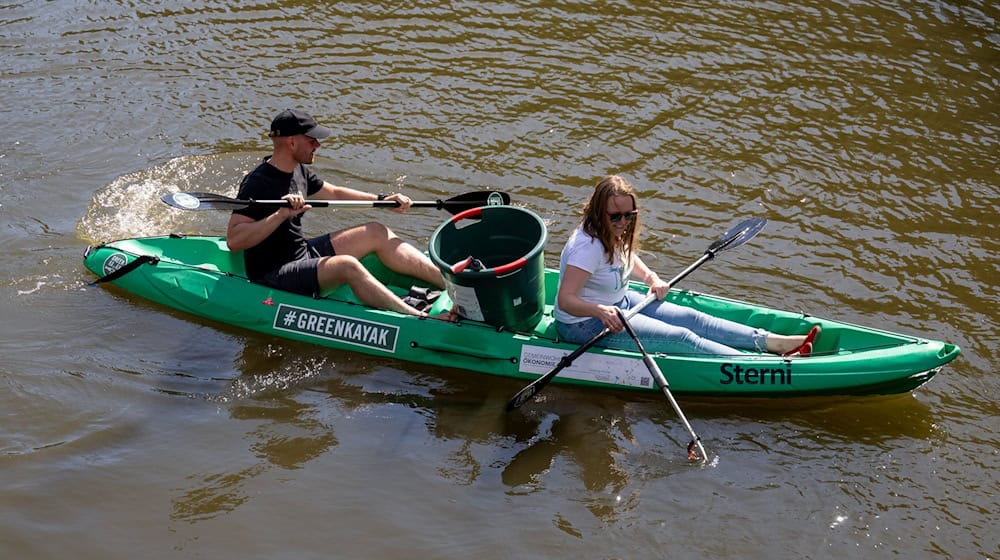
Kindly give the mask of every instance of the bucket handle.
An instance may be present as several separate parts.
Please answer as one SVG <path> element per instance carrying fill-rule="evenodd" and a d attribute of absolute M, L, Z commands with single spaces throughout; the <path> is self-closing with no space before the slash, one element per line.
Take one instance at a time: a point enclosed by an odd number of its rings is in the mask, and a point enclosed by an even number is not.
<path fill-rule="evenodd" d="M 489 269 L 482 270 L 476 272 L 488 273 L 498 277 L 511 273 L 519 269 L 527 263 L 527 259 L 522 256 L 509 263 Z M 476 219 L 481 217 L 485 207 L 476 207 L 461 212 L 451 217 L 450 221 L 454 224 L 464 219 L 471 218 Z M 472 260 L 471 256 L 456 263 L 451 266 L 452 273 L 457 274 L 463 272 Z"/>
<path fill-rule="evenodd" d="M 478 272 L 489 274 L 499 277 L 513 272 L 519 269 L 527 263 L 527 259 L 522 256 L 509 263 L 495 267 L 491 269 L 478 270 Z M 458 274 L 464 271 L 469 265 L 474 258 L 470 256 L 450 266 L 452 274 Z"/>
<path fill-rule="evenodd" d="M 461 212 L 451 217 L 450 220 L 452 223 L 456 223 L 464 219 L 469 218 L 480 218 L 482 214 L 483 207 L 475 207 Z"/>
<path fill-rule="evenodd" d="M 523 257 L 519 257 L 519 258 L 506 264 L 492 268 L 492 271 L 495 276 L 499 277 L 512 272 L 522 267 L 527 263 L 527 259 Z"/>

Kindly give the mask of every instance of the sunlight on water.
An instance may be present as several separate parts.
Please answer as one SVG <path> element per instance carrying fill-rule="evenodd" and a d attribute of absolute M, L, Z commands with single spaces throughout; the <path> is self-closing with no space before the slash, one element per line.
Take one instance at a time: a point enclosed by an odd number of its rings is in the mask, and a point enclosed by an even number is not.
<path fill-rule="evenodd" d="M 212 402 L 226 403 L 260 396 L 272 393 L 280 393 L 314 379 L 329 371 L 330 367 L 326 359 L 310 359 L 296 359 L 278 369 L 264 372 L 242 375 L 235 379 L 230 386 L 224 393 L 208 397 Z"/>
<path fill-rule="evenodd" d="M 36 280 L 35 287 L 25 290 L 19 289 L 16 294 L 20 296 L 23 295 L 28 295 L 36 292 L 46 285 L 48 282 L 45 280 Z"/>

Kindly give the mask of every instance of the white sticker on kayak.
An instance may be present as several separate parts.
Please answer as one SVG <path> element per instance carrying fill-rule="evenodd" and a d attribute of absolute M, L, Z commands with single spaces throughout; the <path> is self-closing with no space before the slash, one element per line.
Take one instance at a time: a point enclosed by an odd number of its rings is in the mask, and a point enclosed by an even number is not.
<path fill-rule="evenodd" d="M 471 320 L 483 322 L 485 318 L 474 288 L 458 285 L 453 282 L 446 280 L 448 294 L 452 301 L 458 308 L 458 312 L 460 316 Z"/>
<path fill-rule="evenodd" d="M 128 263 L 128 259 L 123 253 L 113 253 L 106 258 L 102 266 L 102 271 L 104 276 L 107 276 L 115 272 Z"/>
<path fill-rule="evenodd" d="M 573 361 L 572 365 L 560 372 L 560 377 L 600 383 L 648 388 L 654 386 L 648 370 L 642 360 L 617 356 L 585 353 Z M 521 347 L 519 367 L 520 372 L 542 375 L 554 369 L 562 358 L 570 353 L 568 350 L 527 345 Z"/>

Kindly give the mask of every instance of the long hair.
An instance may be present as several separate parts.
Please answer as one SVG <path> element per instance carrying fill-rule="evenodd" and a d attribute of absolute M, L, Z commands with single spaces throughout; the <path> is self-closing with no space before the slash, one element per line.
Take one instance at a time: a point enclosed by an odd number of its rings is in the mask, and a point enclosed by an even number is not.
<path fill-rule="evenodd" d="M 630 265 L 633 255 L 638 253 L 639 249 L 640 214 L 637 213 L 634 219 L 628 223 L 622 236 L 617 238 L 613 236 L 606 217 L 608 210 L 608 201 L 611 197 L 624 195 L 631 197 L 634 209 L 639 210 L 638 200 L 633 188 L 627 180 L 618 175 L 611 175 L 603 178 L 596 185 L 594 191 L 584 208 L 583 213 L 582 228 L 584 232 L 601 241 L 606 255 L 610 262 L 614 262 L 614 256 L 616 251 L 621 254 L 626 267 Z"/>

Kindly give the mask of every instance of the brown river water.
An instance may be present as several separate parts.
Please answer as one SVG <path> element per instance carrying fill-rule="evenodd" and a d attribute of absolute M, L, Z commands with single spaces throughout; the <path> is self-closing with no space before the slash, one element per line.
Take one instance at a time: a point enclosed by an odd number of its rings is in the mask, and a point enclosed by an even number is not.
<path fill-rule="evenodd" d="M 961 558 L 1000 558 L 999 360 L 1000 8 L 990 2 L 436 2 L 14 2 L 0 4 L 0 231 L 5 269 L 0 288 L 0 558 Z M 766 217 L 770 224 L 754 241 L 702 266 L 682 287 L 955 343 L 964 353 L 924 387 L 902 395 L 786 399 L 678 398 L 713 459 L 706 467 L 685 460 L 686 432 L 665 397 L 549 386 L 542 399 L 508 415 L 502 407 L 524 382 L 440 367 L 412 365 L 280 340 L 193 318 L 108 288 L 91 287 L 80 257 L 89 243 L 174 232 L 223 234 L 226 212 L 181 212 L 160 204 L 159 195 L 176 189 L 234 194 L 238 180 L 269 148 L 264 132 L 272 116 L 286 107 L 303 107 L 338 132 L 320 148 L 315 169 L 329 181 L 375 192 L 404 191 L 416 200 L 496 188 L 543 217 L 550 231 L 545 260 L 551 267 L 597 177 L 622 172 L 643 196 L 646 260 L 668 278 L 688 266 L 727 227 L 746 217 Z M 423 208 L 401 215 L 382 211 L 315 209 L 305 221 L 311 234 L 378 218 L 423 248 L 446 214 Z"/>

